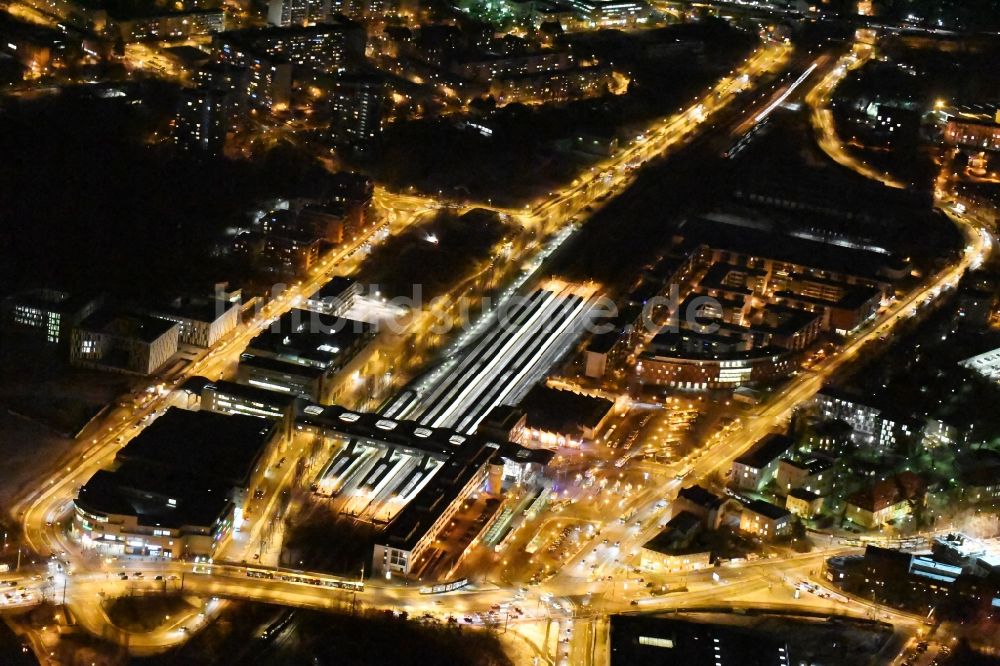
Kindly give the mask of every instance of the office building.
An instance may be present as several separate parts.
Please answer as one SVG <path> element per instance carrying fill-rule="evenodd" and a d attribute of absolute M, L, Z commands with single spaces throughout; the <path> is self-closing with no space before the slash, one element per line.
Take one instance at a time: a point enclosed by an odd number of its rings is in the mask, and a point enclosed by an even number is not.
<path fill-rule="evenodd" d="M 178 339 L 179 343 L 206 348 L 214 346 L 216 342 L 236 328 L 239 323 L 240 303 L 215 298 L 179 297 L 164 306 L 151 309 L 148 313 L 155 317 L 180 324 Z"/>
<path fill-rule="evenodd" d="M 292 436 L 297 412 L 305 403 L 299 396 L 223 380 L 211 381 L 204 377 L 195 376 L 185 381 L 180 390 L 188 396 L 187 403 L 182 405 L 188 409 L 207 411 L 227 415 L 236 414 L 276 420 L 279 424 L 281 435 L 287 439 Z"/>
<path fill-rule="evenodd" d="M 573 8 L 580 20 L 590 28 L 602 28 L 631 27 L 648 22 L 652 13 L 651 7 L 642 0 L 566 0 L 566 4 Z"/>
<path fill-rule="evenodd" d="M 339 385 L 338 373 L 367 347 L 376 334 L 376 328 L 369 323 L 328 316 L 312 311 L 294 309 L 284 315 L 268 329 L 256 336 L 241 356 L 236 378 L 239 383 L 288 394 L 305 396 L 316 402 L 326 403 L 335 399 L 334 389 Z"/>
<path fill-rule="evenodd" d="M 146 375 L 152 374 L 164 366 L 177 351 L 180 327 L 179 323 L 137 313 L 108 310 L 99 310 L 76 326 L 71 334 L 70 360 L 73 365 L 118 372 Z"/>
<path fill-rule="evenodd" d="M 980 544 L 961 535 L 947 535 L 934 541 L 931 555 L 919 554 L 868 545 L 862 559 L 840 562 L 835 557 L 827 561 L 827 576 L 839 582 L 852 592 L 888 604 L 940 618 L 966 619 L 991 615 L 1000 605 L 1000 558 L 993 548 L 981 548 Z"/>
<path fill-rule="evenodd" d="M 355 299 L 361 295 L 362 291 L 361 284 L 353 279 L 342 276 L 336 276 L 307 298 L 306 303 L 307 309 L 327 315 L 337 317 L 343 316 L 354 305 Z"/>
<path fill-rule="evenodd" d="M 100 297 L 75 295 L 62 291 L 44 288 L 24 291 L 5 298 L 2 303 L 3 326 L 16 333 L 55 345 L 65 345 L 69 343 L 73 327 L 95 312 L 104 299 Z"/>

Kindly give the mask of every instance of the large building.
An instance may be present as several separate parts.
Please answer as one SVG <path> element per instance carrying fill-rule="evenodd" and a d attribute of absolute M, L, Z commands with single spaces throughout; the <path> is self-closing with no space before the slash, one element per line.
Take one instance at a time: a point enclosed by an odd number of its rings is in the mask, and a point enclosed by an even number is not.
<path fill-rule="evenodd" d="M 614 410 L 614 401 L 605 398 L 549 387 L 544 384 L 538 384 L 529 391 L 513 410 L 508 405 L 500 405 L 488 415 L 480 427 L 488 430 L 501 428 L 500 423 L 509 423 L 512 429 L 505 434 L 507 438 L 534 448 L 578 447 L 585 442 L 591 442 L 597 438 Z M 513 417 L 512 411 L 524 418 Z"/>
<path fill-rule="evenodd" d="M 531 73 L 510 74 L 493 78 L 490 82 L 489 93 L 500 106 L 515 103 L 533 104 L 546 103 L 600 96 L 606 93 L 614 80 L 614 74 L 610 66 L 597 65 Z"/>
<path fill-rule="evenodd" d="M 125 42 L 138 42 L 150 40 L 165 40 L 220 33 L 225 29 L 225 12 L 220 9 L 196 9 L 189 11 L 180 11 L 147 16 L 109 17 L 108 26 L 116 26 L 116 31 Z"/>
<path fill-rule="evenodd" d="M 241 415 L 227 416 L 212 413 L 170 409 L 121 449 L 112 468 L 98 471 L 78 492 L 71 530 L 83 546 L 111 555 L 131 555 L 177 559 L 209 560 L 217 554 L 220 544 L 242 524 L 245 507 L 262 483 L 264 473 L 278 451 L 282 439 L 276 422 Z"/>
<path fill-rule="evenodd" d="M 640 566 L 645 570 L 659 572 L 674 572 L 704 569 L 711 566 L 711 551 L 694 545 L 694 540 L 704 527 L 700 517 L 687 511 L 681 511 L 673 516 L 667 524 L 663 532 L 644 544 L 640 552 Z"/>
<path fill-rule="evenodd" d="M 331 140 L 336 147 L 348 150 L 360 157 L 369 156 L 378 148 L 383 128 L 383 117 L 388 94 L 385 80 L 378 76 L 344 74 L 338 77 L 333 82 L 330 91 L 331 119 Z"/>
<path fill-rule="evenodd" d="M 329 18 L 331 5 L 330 0 L 269 0 L 268 6 L 267 22 L 274 26 L 284 27 L 295 26 L 305 26 L 311 23 L 317 23 Z"/>
<path fill-rule="evenodd" d="M 137 313 L 108 310 L 99 310 L 77 325 L 72 332 L 70 348 L 70 360 L 73 365 L 120 372 L 149 375 L 163 367 L 177 352 L 180 327 L 179 323 Z"/>
<path fill-rule="evenodd" d="M 765 633 L 727 624 L 712 625 L 640 614 L 611 615 L 610 624 L 610 666 L 618 666 L 682 664 L 686 666 L 788 666 L 799 662 L 790 657 L 788 644 Z"/>
<path fill-rule="evenodd" d="M 214 346 L 217 341 L 237 327 L 239 322 L 240 304 L 232 301 L 214 298 L 190 298 L 178 297 L 163 307 L 150 310 L 150 314 L 158 318 L 179 323 L 179 343 L 206 348 Z"/>
<path fill-rule="evenodd" d="M 542 481 L 542 473 L 553 456 L 553 452 L 528 449 L 512 442 L 496 441 L 477 435 L 463 435 L 452 429 L 423 426 L 414 421 L 394 419 L 376 414 L 355 412 L 336 406 L 321 408 L 309 406 L 303 409 L 297 428 L 343 442 L 340 453 L 331 460 L 319 484 L 340 497 L 361 496 L 366 506 L 376 500 L 384 506 L 371 509 L 374 516 L 389 515 L 388 524 L 375 541 L 371 571 L 377 576 L 416 576 L 441 560 L 459 561 L 468 549 L 447 554 L 435 549 L 441 534 L 467 501 L 477 494 L 501 499 L 505 488 L 513 484 L 536 485 Z"/>
<path fill-rule="evenodd" d="M 354 304 L 355 299 L 361 295 L 362 287 L 360 283 L 352 279 L 341 276 L 336 276 L 307 298 L 306 305 L 308 309 L 331 316 L 341 317 L 348 312 Z"/>
<path fill-rule="evenodd" d="M 987 379 L 1000 384 L 1000 348 L 996 348 L 964 360 L 959 363 L 960 366 L 970 369 Z"/>
<path fill-rule="evenodd" d="M 637 24 L 647 23 L 652 13 L 651 6 L 642 0 L 567 0 L 567 4 L 572 7 L 581 21 L 586 25 L 591 28 L 633 27 Z"/>
<path fill-rule="evenodd" d="M 51 289 L 35 289 L 18 293 L 4 299 L 2 303 L 3 325 L 11 330 L 48 343 L 59 345 L 65 345 L 69 343 L 73 327 L 95 312 L 102 302 L 101 297 L 76 296 L 67 292 Z"/>
<path fill-rule="evenodd" d="M 291 437 L 294 429 L 295 419 L 300 409 L 306 403 L 299 396 L 255 387 L 223 380 L 211 381 L 203 377 L 192 377 L 186 381 L 182 387 L 189 397 L 186 407 L 227 415 L 237 414 L 271 419 L 279 422 L 282 435 L 287 438 Z"/>
<path fill-rule="evenodd" d="M 252 340 L 241 357 L 236 377 L 239 383 L 293 395 L 305 396 L 316 402 L 325 403 L 335 400 L 334 388 L 339 382 L 336 375 L 370 343 L 376 332 L 375 327 L 368 323 L 328 316 L 317 312 L 293 309 Z"/>
<path fill-rule="evenodd" d="M 818 415 L 825 419 L 842 421 L 848 424 L 854 431 L 852 439 L 861 448 L 881 453 L 892 452 L 906 445 L 910 440 L 923 439 L 923 426 L 913 418 L 895 413 L 882 407 L 872 405 L 859 396 L 828 385 L 815 395 L 812 404 Z"/>
<path fill-rule="evenodd" d="M 223 33 L 215 36 L 214 47 L 222 61 L 243 66 L 253 66 L 257 59 L 269 59 L 276 62 L 283 61 L 296 66 L 330 72 L 347 70 L 363 63 L 367 39 L 364 29 L 360 24 L 342 18 L 312 25 L 283 28 L 274 27 L 254 28 Z"/>
<path fill-rule="evenodd" d="M 352 21 L 340 18 L 313 25 L 281 27 L 254 28 L 223 33 L 216 36 L 213 43 L 214 52 L 221 63 L 245 69 L 247 73 L 243 97 L 250 108 L 275 113 L 287 110 L 291 99 L 293 72 L 295 68 L 324 71 L 348 71 L 363 62 L 367 38 L 363 27 Z"/>
<path fill-rule="evenodd" d="M 903 607 L 925 615 L 931 612 L 937 617 L 967 618 L 995 614 L 1000 605 L 1000 558 L 995 551 L 961 535 L 952 535 L 936 538 L 930 555 L 914 553 L 868 545 L 861 561 L 832 558 L 826 564 L 828 578 L 840 581 L 856 593 L 880 602 Z"/>
<path fill-rule="evenodd" d="M 210 89 L 195 88 L 182 91 L 171 129 L 171 136 L 174 142 L 180 149 L 216 155 L 222 154 L 228 129 L 230 113 L 230 95 L 226 92 Z"/>
<path fill-rule="evenodd" d="M 887 275 L 895 265 L 891 258 L 878 252 L 818 239 L 799 229 L 786 229 L 777 224 L 727 215 L 714 215 L 683 224 L 676 251 L 687 258 L 674 275 L 683 275 L 684 297 L 658 335 L 640 352 L 633 372 L 641 385 L 690 390 L 735 389 L 745 385 L 774 382 L 797 369 L 800 355 L 824 333 L 848 334 L 873 318 L 890 292 Z"/>

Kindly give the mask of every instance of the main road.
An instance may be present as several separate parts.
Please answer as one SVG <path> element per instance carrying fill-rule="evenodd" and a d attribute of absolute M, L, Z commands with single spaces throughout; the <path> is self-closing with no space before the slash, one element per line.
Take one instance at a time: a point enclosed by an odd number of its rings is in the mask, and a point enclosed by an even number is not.
<path fill-rule="evenodd" d="M 183 376 L 137 397 L 124 413 L 116 412 L 101 426 L 101 434 L 84 445 L 77 460 L 57 470 L 14 508 L 23 525 L 25 542 L 40 554 L 62 553 L 76 565 L 76 573 L 65 581 L 66 596 L 78 614 L 98 625 L 107 622 L 97 610 L 98 592 L 112 592 L 123 583 L 106 571 L 94 571 L 58 529 L 58 519 L 68 511 L 80 485 L 112 460 L 117 451 L 140 429 L 144 419 L 166 407 L 172 388 L 189 375 L 220 376 L 230 371 L 251 339 L 274 319 L 296 305 L 334 275 L 351 273 L 365 255 L 355 246 L 334 252 L 308 277 L 279 294 L 248 322 L 185 370 Z M 788 62 L 791 49 L 785 44 L 768 44 L 754 54 L 688 108 L 649 127 L 612 158 L 581 175 L 570 186 L 523 210 L 503 211 L 550 228 L 564 226 L 583 211 L 627 185 L 642 162 L 664 154 L 693 135 L 763 75 L 776 72 Z M 969 245 L 960 264 L 940 274 L 885 313 L 876 324 L 854 336 L 841 351 L 810 372 L 794 378 L 740 428 L 691 461 L 693 476 L 703 476 L 723 466 L 780 422 L 794 406 L 815 392 L 832 372 L 855 357 L 867 341 L 892 329 L 916 304 L 937 294 L 944 284 L 954 284 L 968 265 L 981 259 L 989 247 L 986 235 L 969 233 Z M 243 573 L 195 575 L 185 563 L 142 563 L 142 567 L 185 582 L 185 592 L 262 600 L 325 608 L 354 593 L 248 577 Z M 526 607 L 536 600 L 536 612 L 525 617 L 569 617 L 580 608 L 578 596 L 594 586 L 574 574 L 573 562 L 523 600 Z M 375 197 L 378 204 L 391 209 L 387 231 L 413 223 L 442 204 L 421 197 L 393 194 L 380 189 Z M 357 597 L 368 605 L 416 609 L 432 607 L 433 601 L 412 588 L 369 585 Z M 443 596 L 441 608 L 456 614 L 510 601 L 513 596 L 524 595 L 511 589 L 489 588 Z M 680 481 L 636 495 L 632 503 L 637 515 L 650 516 L 663 512 L 655 503 L 679 489 Z M 714 584 L 673 597 L 665 603 L 685 604 L 728 598 L 720 592 L 727 586 Z M 633 548 L 651 534 L 622 527 L 612 520 L 603 533 Z M 620 600 L 613 594 L 601 601 L 601 613 L 628 608 L 634 599 L 623 593 Z M 163 637 L 163 646 L 181 641 L 186 633 Z M 601 572 L 615 568 L 610 554 L 600 565 Z M 757 588 L 744 580 L 738 589 L 743 593 Z M 559 608 L 542 599 L 564 598 Z M 762 567 L 781 567 L 780 560 Z M 257 524 L 268 520 L 262 511 Z"/>

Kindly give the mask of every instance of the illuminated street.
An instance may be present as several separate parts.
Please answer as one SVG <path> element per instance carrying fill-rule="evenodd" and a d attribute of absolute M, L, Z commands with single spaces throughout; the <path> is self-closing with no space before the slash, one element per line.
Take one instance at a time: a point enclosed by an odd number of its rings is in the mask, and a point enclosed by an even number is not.
<path fill-rule="evenodd" d="M 866 2 L 816 8 L 784 3 L 469 4 L 338 8 L 276 0 L 263 9 L 226 3 L 129 8 L 56 0 L 4 6 L 2 149 L 12 154 L 0 214 L 17 238 L 5 267 L 0 393 L 10 480 L 1 485 L 0 614 L 11 633 L 0 648 L 40 663 L 127 663 L 134 657 L 212 663 L 328 663 L 323 621 L 357 634 L 374 660 L 413 644 L 437 645 L 424 663 L 521 663 L 580 666 L 644 663 L 742 663 L 752 645 L 763 663 L 962 664 L 998 652 L 1000 423 L 989 408 L 1000 395 L 996 164 L 1000 164 L 1000 110 L 983 98 L 996 34 L 986 16 L 908 13 Z M 949 57 L 971 74 L 960 92 L 946 72 Z"/>

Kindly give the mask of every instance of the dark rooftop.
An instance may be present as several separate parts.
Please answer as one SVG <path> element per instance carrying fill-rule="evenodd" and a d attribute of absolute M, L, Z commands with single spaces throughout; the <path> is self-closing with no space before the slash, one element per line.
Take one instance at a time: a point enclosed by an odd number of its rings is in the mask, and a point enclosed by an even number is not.
<path fill-rule="evenodd" d="M 916 500 L 922 497 L 926 489 L 926 484 L 920 476 L 910 471 L 905 471 L 892 477 L 879 481 L 867 488 L 851 495 L 847 500 L 848 503 L 873 513 L 904 501 Z"/>
<path fill-rule="evenodd" d="M 782 462 L 801 470 L 806 470 L 810 474 L 817 474 L 833 467 L 833 461 L 825 456 L 813 455 L 800 460 L 794 460 L 786 458 L 782 458 Z"/>
<path fill-rule="evenodd" d="M 273 356 L 282 360 L 303 365 L 310 365 L 325 369 L 341 365 L 348 360 L 360 341 L 373 335 L 376 328 L 370 323 L 329 316 L 308 310 L 294 309 L 284 315 L 267 329 L 256 336 L 247 347 L 247 354 L 253 356 Z"/>
<path fill-rule="evenodd" d="M 761 632 L 730 625 L 711 625 L 646 615 L 612 615 L 610 632 L 611 666 L 673 666 L 679 664 L 695 666 L 725 664 L 738 664 L 742 666 L 784 666 L 787 662 L 787 644 Z"/>
<path fill-rule="evenodd" d="M 742 464 L 755 469 L 760 469 L 766 466 L 776 459 L 785 454 L 793 445 L 792 439 L 786 435 L 773 433 L 763 438 L 746 453 L 737 458 L 734 462 Z"/>
<path fill-rule="evenodd" d="M 755 499 L 745 504 L 746 509 L 766 517 L 773 520 L 781 519 L 790 515 L 790 513 L 787 509 L 759 499 Z"/>
<path fill-rule="evenodd" d="M 244 365 L 270 371 L 285 373 L 289 375 L 305 377 L 314 379 L 324 376 L 325 372 L 324 368 L 299 364 L 280 359 L 254 355 L 251 353 L 244 353 L 240 359 L 240 365 Z"/>
<path fill-rule="evenodd" d="M 79 311 L 89 304 L 101 298 L 93 295 L 75 294 L 53 289 L 40 288 L 28 290 L 7 297 L 12 302 L 65 314 L 71 314 Z"/>
<path fill-rule="evenodd" d="M 788 494 L 788 496 L 811 503 L 821 497 L 817 494 L 804 488 L 793 488 Z"/>
<path fill-rule="evenodd" d="M 102 332 L 111 335 L 137 339 L 149 343 L 154 342 L 173 328 L 179 325 L 175 322 L 166 320 L 144 314 L 106 309 L 97 312 L 79 324 L 81 329 L 89 331 Z"/>
<path fill-rule="evenodd" d="M 249 416 L 228 416 L 207 412 L 194 412 L 171 408 L 164 415 L 152 423 L 119 452 L 114 470 L 99 470 L 81 489 L 77 501 L 80 507 L 91 512 L 138 516 L 141 525 L 175 528 L 187 526 L 210 529 L 228 516 L 232 508 L 230 493 L 235 488 L 244 489 L 276 427 L 272 422 Z"/>
<path fill-rule="evenodd" d="M 610 412 L 614 405 L 613 401 L 605 398 L 581 394 L 571 391 L 551 388 L 540 383 L 532 388 L 518 405 L 525 413 L 527 418 L 527 427 L 547 432 L 570 434 L 577 434 L 583 430 L 596 428 Z"/>
<path fill-rule="evenodd" d="M 193 476 L 211 477 L 218 483 L 238 487 L 245 485 L 266 445 L 270 440 L 276 427 L 273 422 L 255 417 L 239 415 L 228 416 L 209 412 L 196 412 L 172 408 L 144 429 L 118 455 L 118 460 L 125 462 L 136 461 L 165 470 L 173 470 Z"/>
<path fill-rule="evenodd" d="M 689 552 L 687 548 L 691 536 L 702 528 L 702 520 L 694 514 L 687 511 L 681 511 L 668 522 L 666 528 L 655 537 L 642 546 L 647 549 L 664 554 L 681 554 Z"/>
<path fill-rule="evenodd" d="M 220 394 L 229 395 L 281 408 L 285 408 L 295 403 L 301 398 L 297 395 L 276 391 L 271 391 L 266 389 L 224 380 L 207 381 L 202 390 L 214 391 Z"/>
<path fill-rule="evenodd" d="M 151 527 L 178 528 L 186 526 L 210 528 L 229 515 L 233 505 L 224 486 L 201 482 L 190 476 L 176 471 L 166 474 L 161 470 L 139 463 L 125 463 L 114 471 L 100 470 L 81 488 L 76 502 L 83 510 L 98 514 L 132 515 L 138 517 L 140 525 Z"/>
<path fill-rule="evenodd" d="M 682 497 L 696 505 L 709 509 L 714 509 L 723 503 L 724 499 L 704 488 L 699 485 L 694 485 L 682 489 L 678 494 L 678 497 Z"/>
<path fill-rule="evenodd" d="M 212 298 L 178 298 L 160 307 L 152 310 L 152 315 L 159 318 L 170 317 L 175 317 L 187 319 L 194 321 L 210 323 L 216 321 L 234 308 L 239 307 L 238 303 Z"/>
<path fill-rule="evenodd" d="M 859 250 L 783 234 L 754 226 L 743 226 L 740 220 L 732 220 L 724 216 L 700 218 L 683 223 L 680 230 L 686 246 L 692 249 L 700 245 L 757 257 L 773 259 L 811 268 L 879 280 L 880 271 L 888 265 L 891 257 L 875 252 Z"/>
<path fill-rule="evenodd" d="M 327 282 L 311 295 L 309 299 L 316 300 L 320 300 L 330 298 L 339 298 L 357 285 L 356 281 L 350 278 L 342 276 L 336 276 Z"/>

